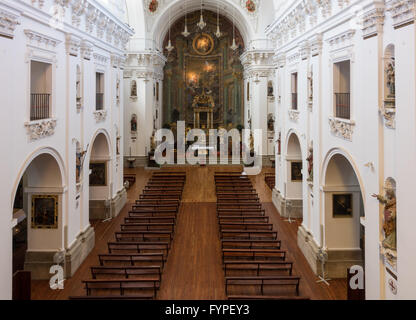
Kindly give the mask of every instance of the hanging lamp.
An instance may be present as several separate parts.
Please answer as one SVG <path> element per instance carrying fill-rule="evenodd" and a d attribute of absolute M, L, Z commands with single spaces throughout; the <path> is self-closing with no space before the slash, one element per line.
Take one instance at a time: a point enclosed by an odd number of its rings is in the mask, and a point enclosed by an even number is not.
<path fill-rule="evenodd" d="M 221 30 L 220 32 L 219 17 L 219 0 L 217 0 L 217 30 L 215 34 L 217 38 L 220 38 L 222 35 Z"/>
<path fill-rule="evenodd" d="M 186 38 L 191 34 L 188 32 L 187 23 L 187 0 L 185 0 L 185 27 L 183 33 L 182 31 L 182 35 Z"/>
<path fill-rule="evenodd" d="M 232 14 L 233 28 L 233 41 L 231 46 L 230 47 L 234 52 L 235 50 L 239 48 L 238 47 L 236 44 L 235 35 L 235 26 L 234 11 L 234 7 L 233 10 Z"/>
<path fill-rule="evenodd" d="M 168 44 L 166 48 L 167 51 L 170 52 L 174 49 L 174 46 L 172 46 L 171 39 L 171 8 L 169 8 L 169 39 Z"/>
<path fill-rule="evenodd" d="M 196 25 L 202 30 L 206 27 L 206 23 L 204 22 L 203 13 L 203 0 L 201 0 L 201 14 L 199 23 Z"/>

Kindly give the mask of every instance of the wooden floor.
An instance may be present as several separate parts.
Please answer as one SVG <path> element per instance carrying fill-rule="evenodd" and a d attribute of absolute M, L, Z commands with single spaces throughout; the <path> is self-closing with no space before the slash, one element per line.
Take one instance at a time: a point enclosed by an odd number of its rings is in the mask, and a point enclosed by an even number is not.
<path fill-rule="evenodd" d="M 221 260 L 221 253 L 216 215 L 216 202 L 214 178 L 214 171 L 235 171 L 239 167 L 225 166 L 207 167 L 183 167 L 174 169 L 187 172 L 187 179 L 183 195 L 183 203 L 180 209 L 175 237 L 169 258 L 164 270 L 158 299 L 169 300 L 221 300 L 225 299 L 224 277 Z M 297 229 L 300 222 L 289 224 L 282 219 L 271 202 L 272 193 L 264 181 L 264 174 L 275 169 L 263 169 L 262 174 L 252 178 L 253 184 L 275 228 L 279 232 L 278 236 L 282 241 L 282 248 L 289 251 L 289 258 L 295 262 L 294 272 L 302 277 L 300 289 L 301 295 L 319 300 L 346 299 L 346 280 L 332 280 L 330 287 L 316 283 L 317 279 L 297 245 Z M 126 216 L 132 202 L 136 200 L 152 174 L 152 170 L 137 169 L 125 169 L 125 173 L 135 173 L 137 178 L 135 183 L 128 192 L 128 204 L 118 217 L 109 222 L 94 222 L 96 241 L 96 246 L 72 278 L 65 281 L 65 289 L 57 291 L 49 289 L 48 281 L 32 281 L 32 299 L 66 299 L 72 295 L 81 295 L 85 293 L 82 287 L 81 280 L 90 278 L 90 266 L 98 264 L 97 254 L 106 252 L 107 242 L 114 239 L 114 232 L 118 230 L 122 219 Z"/>

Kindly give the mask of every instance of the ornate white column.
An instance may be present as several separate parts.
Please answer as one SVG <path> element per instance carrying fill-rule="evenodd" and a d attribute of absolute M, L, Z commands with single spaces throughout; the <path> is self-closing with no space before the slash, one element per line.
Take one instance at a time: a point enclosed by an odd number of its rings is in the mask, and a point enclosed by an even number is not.
<path fill-rule="evenodd" d="M 166 60 L 164 56 L 158 52 L 154 51 L 145 51 L 141 52 L 128 53 L 127 60 L 124 76 L 125 86 L 125 114 L 124 118 L 125 124 L 125 149 L 124 154 L 125 158 L 136 158 L 135 166 L 143 166 L 147 165 L 147 155 L 150 150 L 151 138 L 154 130 L 160 129 L 162 110 L 162 95 L 161 88 L 163 88 L 163 70 Z M 131 121 L 135 114 L 137 118 L 137 131 L 132 130 Z M 132 90 L 132 86 L 136 86 L 136 91 Z"/>

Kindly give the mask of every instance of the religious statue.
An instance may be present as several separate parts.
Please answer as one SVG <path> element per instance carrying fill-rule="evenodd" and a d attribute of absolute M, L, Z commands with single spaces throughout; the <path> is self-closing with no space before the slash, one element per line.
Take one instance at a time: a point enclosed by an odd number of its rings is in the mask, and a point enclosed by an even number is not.
<path fill-rule="evenodd" d="M 275 121 L 274 116 L 273 114 L 269 114 L 268 119 L 267 126 L 268 124 L 268 130 L 272 132 L 274 131 L 274 127 Z"/>
<path fill-rule="evenodd" d="M 280 155 L 281 155 L 281 132 L 279 132 L 277 136 L 278 137 L 277 140 L 277 154 Z"/>
<path fill-rule="evenodd" d="M 77 151 L 76 154 L 76 182 L 79 183 L 80 181 L 80 176 L 82 169 L 84 159 L 87 152 L 88 151 Z"/>
<path fill-rule="evenodd" d="M 307 180 L 311 182 L 313 181 L 313 148 L 312 143 L 309 149 L 309 155 L 307 159 L 306 159 L 308 163 L 308 170 L 309 176 Z"/>
<path fill-rule="evenodd" d="M 134 79 L 131 84 L 131 92 L 130 96 L 133 97 L 137 97 L 137 83 Z"/>
<path fill-rule="evenodd" d="M 395 96 L 395 64 L 394 59 L 390 59 L 392 60 L 387 63 L 385 72 L 386 74 L 386 84 L 389 91 L 387 95 L 388 98 L 394 98 Z"/>
<path fill-rule="evenodd" d="M 308 76 L 308 98 L 310 105 L 313 101 L 313 72 L 311 71 Z"/>
<path fill-rule="evenodd" d="M 384 187 L 385 195 L 379 195 L 373 194 L 372 196 L 378 199 L 381 204 L 384 205 L 383 224 L 384 238 L 382 242 L 382 247 L 383 253 L 390 262 L 394 264 L 396 256 L 397 245 L 396 226 L 396 205 L 395 182 L 391 179 L 387 179 Z"/>
<path fill-rule="evenodd" d="M 131 132 L 136 133 L 137 131 L 137 117 L 134 113 L 131 118 Z"/>

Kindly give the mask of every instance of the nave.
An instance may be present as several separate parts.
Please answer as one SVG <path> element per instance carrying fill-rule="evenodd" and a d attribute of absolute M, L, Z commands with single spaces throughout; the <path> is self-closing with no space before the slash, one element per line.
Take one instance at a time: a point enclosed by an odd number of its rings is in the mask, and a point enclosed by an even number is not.
<path fill-rule="evenodd" d="M 189 167 L 171 170 L 186 172 L 186 181 L 182 198 L 182 202 L 178 212 L 174 236 L 168 258 L 163 269 L 160 285 L 156 298 L 163 300 L 221 300 L 227 298 L 225 288 L 225 275 L 223 269 L 221 246 L 217 215 L 216 192 L 214 177 L 215 172 L 230 171 L 236 171 L 236 167 L 221 167 Z M 278 231 L 278 239 L 282 241 L 282 249 L 288 252 L 287 260 L 293 261 L 293 274 L 300 276 L 300 296 L 307 297 L 311 299 L 346 299 L 346 280 L 331 280 L 329 288 L 325 285 L 316 283 L 317 279 L 310 268 L 306 260 L 296 244 L 296 234 L 300 221 L 290 224 L 279 216 L 271 201 L 271 192 L 265 182 L 265 176 L 273 169 L 264 169 L 262 174 L 249 178 L 258 195 L 261 203 L 274 229 Z M 113 242 L 115 233 L 119 231 L 133 205 L 142 193 L 152 175 L 153 171 L 140 168 L 126 169 L 126 174 L 135 174 L 136 180 L 128 192 L 129 202 L 118 217 L 109 222 L 94 221 L 96 240 L 96 246 L 72 278 L 65 281 L 65 290 L 50 290 L 48 281 L 32 281 L 32 299 L 67 299 L 71 296 L 81 296 L 86 294 L 82 280 L 91 279 L 91 267 L 98 265 L 98 255 L 108 251 L 108 242 Z"/>

